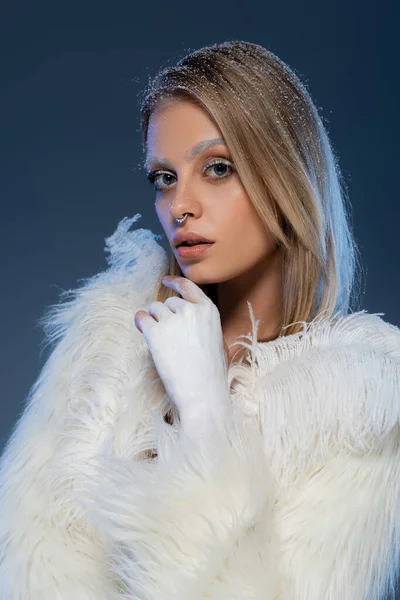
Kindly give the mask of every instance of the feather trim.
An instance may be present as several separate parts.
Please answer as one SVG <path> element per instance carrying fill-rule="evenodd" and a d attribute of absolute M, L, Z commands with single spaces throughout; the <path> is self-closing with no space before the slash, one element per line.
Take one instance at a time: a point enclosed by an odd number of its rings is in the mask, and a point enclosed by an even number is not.
<path fill-rule="evenodd" d="M 400 540 L 399 439 L 399 329 L 364 311 L 330 320 L 322 318 L 304 326 L 301 332 L 269 342 L 258 342 L 252 311 L 252 335 L 241 337 L 249 352 L 249 363 L 230 364 L 228 376 L 235 419 L 207 441 L 194 446 L 180 434 L 179 422 L 156 371 L 143 338 L 134 325 L 134 312 L 148 305 L 167 266 L 166 253 L 148 230 L 127 231 L 140 215 L 122 221 L 107 241 L 109 269 L 87 280 L 79 290 L 65 292 L 61 303 L 51 308 L 42 320 L 48 344 L 57 344 L 30 393 L 26 408 L 6 447 L 0 466 L 0 600 L 78 599 L 83 600 L 149 600 L 167 598 L 242 600 L 373 600 L 394 589 Z M 172 411 L 172 426 L 164 422 L 167 412 Z"/>
<path fill-rule="evenodd" d="M 232 599 L 232 587 L 226 585 L 226 564 L 234 565 L 239 543 L 248 549 L 245 557 L 249 570 L 245 579 L 241 579 L 241 588 L 236 590 L 237 598 L 272 598 L 275 577 L 272 562 L 270 531 L 272 505 L 274 495 L 269 478 L 269 469 L 264 457 L 262 439 L 257 425 L 245 427 L 241 415 L 223 424 L 222 430 L 211 428 L 208 438 L 194 442 L 182 435 L 166 454 L 160 453 L 157 463 L 134 463 L 113 458 L 108 455 L 96 456 L 97 477 L 88 473 L 87 484 L 76 491 L 77 502 L 82 504 L 102 531 L 106 532 L 114 546 L 113 557 L 114 570 L 127 587 L 120 599 L 162 600 L 173 599 L 180 600 L 209 598 L 210 588 L 215 585 L 215 599 Z M 260 553 L 258 544 L 251 547 L 248 540 L 257 538 L 264 550 Z M 255 534 L 250 532 L 262 521 Z"/>
<path fill-rule="evenodd" d="M 72 469 L 77 457 L 84 462 L 102 451 L 140 457 L 151 427 L 144 406 L 162 410 L 166 401 L 154 395 L 147 384 L 154 375 L 154 366 L 145 348 L 143 337 L 134 325 L 134 311 L 148 304 L 167 265 L 165 252 L 155 241 L 152 233 L 142 229 L 128 234 L 127 228 L 137 217 L 122 221 L 113 235 L 107 241 L 110 269 L 86 280 L 81 288 L 64 292 L 60 303 L 50 309 L 41 321 L 48 343 L 56 345 L 30 392 L 24 411 L 7 444 L 0 463 L 0 600 L 69 600 L 74 597 L 84 600 L 110 600 L 116 592 L 118 585 L 109 560 L 109 552 L 103 534 L 92 526 L 83 512 L 72 500 L 72 492 L 79 483 L 81 474 Z"/>

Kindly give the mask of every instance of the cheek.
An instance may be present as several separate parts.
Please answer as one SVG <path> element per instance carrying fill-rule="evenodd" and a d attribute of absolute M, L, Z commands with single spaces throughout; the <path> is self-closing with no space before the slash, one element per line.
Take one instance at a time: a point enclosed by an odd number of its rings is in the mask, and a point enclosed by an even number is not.
<path fill-rule="evenodd" d="M 157 200 L 155 203 L 155 210 L 158 218 L 161 224 L 164 228 L 166 227 L 169 220 L 169 204 L 165 203 L 165 201 Z"/>
<path fill-rule="evenodd" d="M 229 251 L 232 255 L 245 257 L 251 255 L 262 255 L 269 252 L 275 243 L 272 235 L 259 216 L 242 186 L 236 185 L 236 187 L 230 190 L 225 206 L 229 206 L 218 214 L 218 218 L 221 228 L 224 232 L 223 240 L 229 245 Z"/>
<path fill-rule="evenodd" d="M 236 243 L 243 237 L 254 235 L 254 231 L 256 227 L 259 218 L 247 194 L 240 183 L 234 182 L 224 192 L 224 197 L 219 199 L 215 206 L 218 207 L 217 212 L 218 220 L 222 227 L 226 233 L 227 239 Z"/>

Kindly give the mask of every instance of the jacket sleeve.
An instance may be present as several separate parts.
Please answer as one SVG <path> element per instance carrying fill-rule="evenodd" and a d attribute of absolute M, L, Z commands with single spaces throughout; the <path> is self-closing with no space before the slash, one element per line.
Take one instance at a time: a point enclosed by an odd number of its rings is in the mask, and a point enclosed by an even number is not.
<path fill-rule="evenodd" d="M 314 349 L 292 360 L 259 386 L 262 391 L 263 420 L 266 425 L 275 414 L 274 422 L 281 425 L 271 428 L 271 466 L 275 474 L 281 472 L 281 491 L 275 500 L 274 525 L 277 538 L 275 561 L 281 572 L 280 600 L 364 600 L 369 599 L 394 600 L 400 560 L 400 336 L 393 326 L 383 338 L 381 348 L 377 332 L 364 342 L 354 343 L 355 334 L 349 326 L 347 336 L 339 331 L 340 345 Z M 284 471 L 281 458 L 284 453 L 287 462 Z M 293 383 L 289 388 L 286 383 L 288 374 Z"/>
<path fill-rule="evenodd" d="M 295 495 L 280 503 L 276 511 L 276 522 L 280 539 L 276 560 L 280 564 L 284 575 L 281 599 L 292 598 L 299 600 L 338 600 L 363 600 L 368 599 L 397 600 L 396 587 L 399 575 L 400 540 L 400 438 L 393 433 L 389 442 L 379 451 L 373 451 L 368 455 L 349 455 L 333 459 L 317 472 L 313 473 L 296 491 Z"/>
<path fill-rule="evenodd" d="M 119 576 L 126 583 L 126 598 L 146 600 L 183 599 L 244 600 L 360 600 L 384 598 L 394 589 L 400 546 L 399 362 L 394 352 L 382 352 L 370 346 L 347 344 L 314 350 L 289 359 L 287 365 L 278 367 L 258 382 L 252 392 L 261 402 L 262 434 L 255 424 L 244 424 L 241 411 L 218 432 L 213 428 L 208 439 L 194 445 L 181 436 L 175 452 L 166 453 L 153 465 L 134 465 L 105 458 L 100 467 L 103 476 L 95 496 L 93 486 L 83 502 L 104 531 L 118 546 L 115 562 Z"/>
<path fill-rule="evenodd" d="M 124 221 L 109 242 L 109 248 L 114 249 L 109 270 L 90 279 L 80 289 L 63 293 L 74 297 L 52 308 L 43 320 L 49 341 L 55 345 L 36 383 L 32 388 L 24 410 L 7 444 L 0 461 L 0 600 L 108 600 L 115 598 L 119 586 L 110 565 L 110 549 L 104 536 L 89 520 L 86 513 L 74 501 L 74 491 L 81 486 L 82 473 L 73 469 L 79 460 L 90 470 L 89 458 L 102 451 L 113 455 L 123 453 L 124 449 L 117 446 L 114 434 L 129 406 L 132 419 L 130 426 L 131 435 L 139 436 L 143 403 L 135 387 L 142 356 L 141 336 L 134 325 L 134 305 L 145 306 L 153 296 L 154 285 L 165 265 L 159 254 L 153 265 L 149 257 L 146 272 L 135 264 L 140 248 L 126 231 L 131 221 Z M 136 241 L 147 236 L 140 229 L 136 234 Z M 154 276 L 149 279 L 149 269 Z"/>
<path fill-rule="evenodd" d="M 272 600 L 275 576 L 272 567 L 271 525 L 274 495 L 262 438 L 258 424 L 244 424 L 243 415 L 234 411 L 219 428 L 210 424 L 209 435 L 194 441 L 182 433 L 168 452 L 160 452 L 157 462 L 137 464 L 104 456 L 97 464 L 102 478 L 96 478 L 97 488 L 92 481 L 86 490 L 79 490 L 80 499 L 94 520 L 114 543 L 115 552 L 113 562 L 119 580 L 125 581 L 125 598 L 132 600 L 181 600 L 188 599 L 243 600 L 247 599 Z"/>

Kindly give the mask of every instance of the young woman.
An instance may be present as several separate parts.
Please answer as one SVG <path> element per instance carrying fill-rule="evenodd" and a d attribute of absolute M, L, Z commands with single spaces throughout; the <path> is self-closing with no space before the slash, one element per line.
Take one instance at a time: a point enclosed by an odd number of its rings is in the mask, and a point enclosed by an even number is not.
<path fill-rule="evenodd" d="M 0 496 L 0 600 L 109 600 L 114 599 L 139 600 L 394 600 L 400 553 L 400 330 L 375 315 L 354 311 L 357 252 L 348 221 L 339 170 L 320 117 L 304 86 L 283 62 L 259 45 L 238 41 L 201 48 L 158 74 L 146 91 L 141 111 L 147 176 L 155 190 L 155 209 L 171 248 L 168 256 L 149 230 L 128 231 L 139 215 L 122 221 L 107 242 L 109 268 L 65 296 L 42 320 L 53 350 L 31 392 L 27 406 L 2 456 Z"/>

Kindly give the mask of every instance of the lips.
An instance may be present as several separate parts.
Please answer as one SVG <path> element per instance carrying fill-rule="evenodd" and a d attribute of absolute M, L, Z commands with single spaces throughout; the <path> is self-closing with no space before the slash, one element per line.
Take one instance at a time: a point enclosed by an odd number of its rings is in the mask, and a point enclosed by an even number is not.
<path fill-rule="evenodd" d="M 178 246 L 176 250 L 179 256 L 183 258 L 191 259 L 199 258 L 206 255 L 211 249 L 214 243 L 199 243 L 192 246 L 182 245 Z"/>
<path fill-rule="evenodd" d="M 200 241 L 196 241 L 194 242 L 183 242 L 176 247 L 179 247 L 184 246 L 191 247 L 197 245 L 204 244 L 208 244 L 212 242 Z"/>
<path fill-rule="evenodd" d="M 213 243 L 213 241 L 207 238 L 201 234 L 197 232 L 191 231 L 181 232 L 174 235 L 172 242 L 175 247 L 179 247 L 183 244 L 190 243 L 196 244 L 203 243 Z"/>

